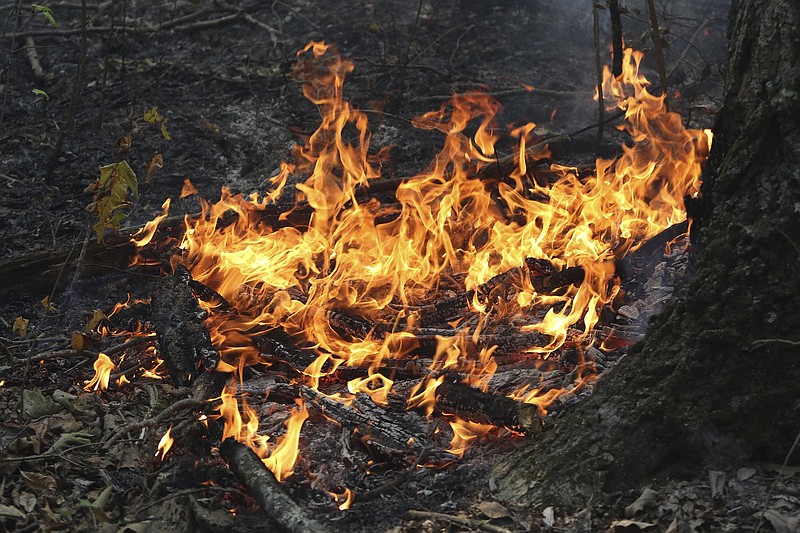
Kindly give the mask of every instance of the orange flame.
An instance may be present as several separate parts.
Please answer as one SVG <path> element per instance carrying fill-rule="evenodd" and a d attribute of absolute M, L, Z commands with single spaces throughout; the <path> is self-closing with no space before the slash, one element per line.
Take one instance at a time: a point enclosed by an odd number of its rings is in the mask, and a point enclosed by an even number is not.
<path fill-rule="evenodd" d="M 308 412 L 305 406 L 301 404 L 299 409 L 295 409 L 285 423 L 286 428 L 286 432 L 273 450 L 269 457 L 263 459 L 264 464 L 272 471 L 279 483 L 291 475 L 299 453 L 299 441 L 300 431 L 304 422 L 308 417 Z"/>
<path fill-rule="evenodd" d="M 457 417 L 452 417 L 448 422 L 454 434 L 450 444 L 450 449 L 445 450 L 461 458 L 465 452 L 473 441 L 480 436 L 485 435 L 495 427 L 491 425 L 463 420 Z"/>
<path fill-rule="evenodd" d="M 104 353 L 99 353 L 98 356 L 93 365 L 95 373 L 91 380 L 85 382 L 84 390 L 89 391 L 106 390 L 108 387 L 111 371 L 117 367 L 112 360 Z"/>
<path fill-rule="evenodd" d="M 484 388 L 496 368 L 493 346 L 480 346 L 479 330 L 488 333 L 502 316 L 524 320 L 523 331 L 544 336 L 545 343 L 525 349 L 531 358 L 544 358 L 568 341 L 585 342 L 599 318 L 599 311 L 618 291 L 614 261 L 662 230 L 686 217 L 682 199 L 699 191 L 700 170 L 711 146 L 711 132 L 685 129 L 678 114 L 667 112 L 662 96 L 652 96 L 639 69 L 642 54 L 626 50 L 622 76 L 615 79 L 607 70 L 602 89 L 607 102 L 625 111 L 625 129 L 632 141 L 615 160 L 597 159 L 594 176 L 581 176 L 575 168 L 550 166 L 561 178 L 544 186 L 537 180 L 528 148 L 535 140 L 533 123 L 516 128 L 515 170 L 492 191 L 475 175 L 496 162 L 494 122 L 501 105 L 490 96 L 474 93 L 455 96 L 439 109 L 415 118 L 415 127 L 444 133 L 443 148 L 426 169 L 397 186 L 392 219 L 381 218 L 378 200 L 363 201 L 358 193 L 380 176 L 384 150 L 374 151 L 366 114 L 352 107 L 343 95 L 345 77 L 355 68 L 330 45 L 313 41 L 300 51 L 296 76 L 304 81 L 303 94 L 319 108 L 322 116 L 319 128 L 293 150 L 294 164 L 283 163 L 264 195 L 234 196 L 225 188 L 218 203 L 202 202 L 202 217 L 185 219 L 186 229 L 180 244 L 183 255 L 172 260 L 185 262 L 194 278 L 215 290 L 234 306 L 236 313 L 211 312 L 207 325 L 227 368 L 238 369 L 261 360 L 250 339 L 275 327 L 313 345 L 319 356 L 301 378 L 312 388 L 343 364 L 368 368 L 368 377 L 348 383 L 351 393 L 366 392 L 378 403 L 385 402 L 393 382 L 378 371 L 385 359 L 408 357 L 413 347 L 414 330 L 444 279 L 463 279 L 467 291 L 534 258 L 546 260 L 557 269 L 581 267 L 584 281 L 550 294 L 538 294 L 528 276 L 518 276 L 508 284 L 503 305 L 494 306 L 476 291 L 469 305 L 481 316 L 480 327 L 440 339 L 431 371 L 452 370 L 469 374 L 468 383 Z M 267 437 L 256 435 L 257 417 L 247 405 L 226 392 L 219 411 L 226 421 L 225 433 L 251 445 L 264 458 Z M 261 217 L 267 205 L 287 195 L 289 175 L 305 176 L 289 200 L 304 201 L 312 211 L 307 227 L 269 227 Z M 267 461 L 285 478 L 294 463 L 303 409 L 291 417 L 290 430 Z M 330 314 L 343 311 L 386 326 L 354 337 L 332 327 Z M 419 384 L 408 398 L 408 406 L 433 413 L 436 388 L 443 378 L 430 378 Z M 557 393 L 539 394 L 524 397 L 544 410 Z"/>

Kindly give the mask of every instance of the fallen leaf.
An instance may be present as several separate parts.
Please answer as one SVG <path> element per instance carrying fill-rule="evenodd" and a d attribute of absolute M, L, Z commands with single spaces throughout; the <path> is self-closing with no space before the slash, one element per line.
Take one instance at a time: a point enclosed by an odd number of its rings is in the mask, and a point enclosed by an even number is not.
<path fill-rule="evenodd" d="M 21 316 L 15 318 L 12 328 L 12 332 L 17 335 L 21 338 L 24 338 L 27 334 L 29 320 Z"/>
<path fill-rule="evenodd" d="M 709 480 L 712 500 L 723 494 L 726 480 L 726 475 L 724 471 L 709 471 Z"/>
<path fill-rule="evenodd" d="M 37 389 L 22 391 L 22 411 L 27 418 L 32 419 L 57 413 L 62 407 L 48 397 L 46 397 Z"/>
<path fill-rule="evenodd" d="M 45 474 L 20 470 L 19 473 L 24 480 L 27 487 L 39 493 L 46 493 L 46 495 L 53 495 L 57 490 L 57 482 L 52 476 Z"/>
<path fill-rule="evenodd" d="M 647 508 L 654 505 L 658 494 L 649 487 L 644 489 L 643 493 L 631 504 L 625 508 L 625 517 L 631 518 L 643 511 Z"/>
<path fill-rule="evenodd" d="M 614 521 L 611 525 L 615 532 L 621 532 L 640 530 L 644 530 L 654 526 L 654 523 L 650 523 L 625 519 L 621 520 Z"/>
<path fill-rule="evenodd" d="M 72 433 L 65 433 L 61 434 L 54 444 L 48 449 L 46 453 L 50 454 L 60 449 L 90 444 L 92 435 L 84 432 L 74 432 Z"/>
<path fill-rule="evenodd" d="M 498 502 L 492 502 L 484 501 L 486 502 L 481 502 L 478 506 L 479 511 L 487 517 L 491 519 L 502 518 L 511 516 L 510 511 Z"/>
<path fill-rule="evenodd" d="M 15 507 L 3 504 L 0 504 L 0 516 L 12 518 L 17 519 L 21 519 L 25 517 L 24 513 Z"/>
<path fill-rule="evenodd" d="M 545 526 L 550 527 L 554 526 L 555 524 L 554 508 L 551 506 L 544 509 L 543 513 L 543 519 Z"/>
<path fill-rule="evenodd" d="M 23 492 L 19 494 L 17 499 L 20 506 L 28 513 L 32 512 L 35 508 L 37 504 L 37 498 L 32 494 L 27 492 Z"/>
<path fill-rule="evenodd" d="M 772 509 L 770 509 L 762 513 L 756 513 L 762 515 L 773 527 L 776 533 L 800 533 L 800 517 L 796 516 L 786 516 Z"/>
<path fill-rule="evenodd" d="M 752 467 L 742 467 L 736 471 L 736 476 L 739 481 L 744 481 L 749 479 L 757 473 L 756 468 Z"/>

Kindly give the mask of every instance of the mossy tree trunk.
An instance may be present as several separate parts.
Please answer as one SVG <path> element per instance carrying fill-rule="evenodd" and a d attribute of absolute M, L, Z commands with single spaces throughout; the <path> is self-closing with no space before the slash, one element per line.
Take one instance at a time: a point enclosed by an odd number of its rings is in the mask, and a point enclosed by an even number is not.
<path fill-rule="evenodd" d="M 735 0 L 731 10 L 729 53 L 724 103 L 715 128 L 715 139 L 703 186 L 704 209 L 700 221 L 699 243 L 693 254 L 693 274 L 649 330 L 646 339 L 601 380 L 594 395 L 548 433 L 530 442 L 494 472 L 503 498 L 520 501 L 547 501 L 578 506 L 594 493 L 637 487 L 660 473 L 697 474 L 708 468 L 729 468 L 755 458 L 782 461 L 800 428 L 800 143 L 800 3 L 796 0 Z"/>

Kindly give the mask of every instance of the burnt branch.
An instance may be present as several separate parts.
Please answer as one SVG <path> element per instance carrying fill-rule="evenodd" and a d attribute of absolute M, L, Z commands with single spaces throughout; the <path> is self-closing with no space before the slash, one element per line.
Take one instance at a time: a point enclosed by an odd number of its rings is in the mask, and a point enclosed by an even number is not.
<path fill-rule="evenodd" d="M 324 533 L 328 531 L 311 518 L 305 509 L 292 500 L 271 472 L 250 448 L 230 438 L 223 442 L 220 448 L 220 452 L 239 481 L 246 487 L 248 492 L 259 504 L 268 517 L 275 522 L 284 530 L 291 533 Z"/>

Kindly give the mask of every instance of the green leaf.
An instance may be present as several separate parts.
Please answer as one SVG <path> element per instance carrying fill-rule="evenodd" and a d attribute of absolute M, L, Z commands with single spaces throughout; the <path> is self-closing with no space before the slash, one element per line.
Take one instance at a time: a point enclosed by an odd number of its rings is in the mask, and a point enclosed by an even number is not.
<path fill-rule="evenodd" d="M 55 19 L 51 8 L 38 4 L 30 4 L 36 14 L 41 14 L 53 27 L 59 27 L 58 23 Z"/>
<path fill-rule="evenodd" d="M 54 414 L 61 410 L 61 406 L 55 402 L 50 397 L 46 397 L 37 389 L 31 390 L 23 390 L 22 395 L 22 411 L 27 419 L 35 419 L 40 417 Z"/>
<path fill-rule="evenodd" d="M 49 101 L 49 95 L 44 91 L 40 89 L 35 88 L 31 91 L 36 95 L 41 97 L 45 99 L 43 100 Z"/>

